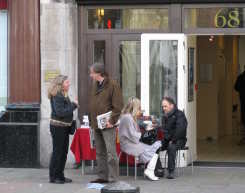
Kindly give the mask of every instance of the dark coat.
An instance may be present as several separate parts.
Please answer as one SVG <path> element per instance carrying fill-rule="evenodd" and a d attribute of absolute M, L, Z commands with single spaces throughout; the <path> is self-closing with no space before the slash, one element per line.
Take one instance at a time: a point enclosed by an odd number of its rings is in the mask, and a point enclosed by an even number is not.
<path fill-rule="evenodd" d="M 120 87 L 116 81 L 111 79 L 112 78 L 105 77 L 102 86 L 99 86 L 97 81 L 93 83 L 91 94 L 89 100 L 90 100 L 89 107 L 89 117 L 91 122 L 91 126 L 93 129 L 97 129 L 98 127 L 97 121 L 96 117 L 101 114 L 108 113 L 106 112 L 112 111 L 112 114 L 110 119 L 109 122 L 113 125 L 118 121 L 121 111 L 123 107 L 123 100 L 121 91 Z"/>
<path fill-rule="evenodd" d="M 167 114 L 162 117 L 162 127 L 164 134 L 164 140 L 169 141 L 173 141 L 171 142 L 175 143 L 179 140 L 184 140 L 186 141 L 187 120 L 185 114 L 181 111 L 176 108 L 174 108 L 171 112 Z"/>
<path fill-rule="evenodd" d="M 57 93 L 57 95 L 56 96 L 52 96 L 50 100 L 51 104 L 51 119 L 57 120 L 60 121 L 67 123 L 71 123 L 73 119 L 73 111 L 77 108 L 76 104 L 70 101 L 69 97 L 65 97 L 62 93 Z"/>
<path fill-rule="evenodd" d="M 237 92 L 239 92 L 241 102 L 243 102 L 244 104 L 245 100 L 245 70 L 243 73 L 239 75 L 235 83 L 235 86 L 234 87 Z"/>

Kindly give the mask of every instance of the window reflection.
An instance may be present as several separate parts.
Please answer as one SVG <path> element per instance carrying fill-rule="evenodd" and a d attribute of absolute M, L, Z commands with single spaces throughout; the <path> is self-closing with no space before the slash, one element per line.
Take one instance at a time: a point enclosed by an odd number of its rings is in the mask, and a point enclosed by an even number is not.
<path fill-rule="evenodd" d="M 96 9 L 88 9 L 88 28 L 91 29 L 168 29 L 168 9 L 112 9 L 107 9 L 100 8 Z"/>
<path fill-rule="evenodd" d="M 120 82 L 123 93 L 124 104 L 125 102 L 125 105 L 129 97 L 134 96 L 140 98 L 140 83 L 141 79 L 140 72 L 140 65 L 141 61 L 140 50 L 140 41 L 122 41 L 120 42 L 119 51 L 120 73 Z"/>
<path fill-rule="evenodd" d="M 97 62 L 105 64 L 105 41 L 103 40 L 96 40 L 94 41 L 93 50 L 93 63 Z"/>
<path fill-rule="evenodd" d="M 168 96 L 173 98 L 177 103 L 177 50 L 178 42 L 175 40 L 170 41 L 162 40 L 151 40 L 150 43 L 150 114 L 153 115 L 160 116 L 162 111 L 161 106 L 161 100 L 164 96 Z"/>

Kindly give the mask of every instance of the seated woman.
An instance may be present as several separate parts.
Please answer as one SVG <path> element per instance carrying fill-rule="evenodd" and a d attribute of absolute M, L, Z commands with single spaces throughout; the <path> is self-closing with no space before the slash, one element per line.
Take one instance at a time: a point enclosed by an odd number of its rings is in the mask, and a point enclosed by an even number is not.
<path fill-rule="evenodd" d="M 139 157 L 139 161 L 143 163 L 148 163 L 147 167 L 144 172 L 145 175 L 150 179 L 156 181 L 154 180 L 159 180 L 159 178 L 155 176 L 154 172 L 158 159 L 159 155 L 157 153 L 161 146 L 161 141 L 157 141 L 151 145 L 143 144 L 145 143 L 140 142 L 141 134 L 140 130 L 137 124 L 137 119 L 141 114 L 141 109 L 140 100 L 134 97 L 130 97 L 126 106 L 123 108 L 122 113 L 120 118 L 119 131 L 120 147 L 122 151 L 130 155 L 136 156 Z"/>

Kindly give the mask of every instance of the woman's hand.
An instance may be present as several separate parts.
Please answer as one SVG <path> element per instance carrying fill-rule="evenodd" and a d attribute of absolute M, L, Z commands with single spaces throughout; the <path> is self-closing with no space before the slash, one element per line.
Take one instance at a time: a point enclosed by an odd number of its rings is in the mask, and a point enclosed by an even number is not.
<path fill-rule="evenodd" d="M 73 101 L 77 107 L 79 107 L 78 100 L 76 99 Z"/>

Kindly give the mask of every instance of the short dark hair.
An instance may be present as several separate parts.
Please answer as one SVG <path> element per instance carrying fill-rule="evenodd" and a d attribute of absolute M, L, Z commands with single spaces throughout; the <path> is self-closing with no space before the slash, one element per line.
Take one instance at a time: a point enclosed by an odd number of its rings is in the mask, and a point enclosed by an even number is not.
<path fill-rule="evenodd" d="M 95 73 L 99 73 L 100 75 L 104 77 L 108 75 L 107 74 L 105 70 L 105 67 L 103 63 L 95 62 L 97 63 L 94 63 L 89 67 L 92 68 Z"/>
<path fill-rule="evenodd" d="M 173 98 L 166 96 L 162 98 L 162 101 L 165 100 L 169 103 L 175 106 L 176 106 L 176 104 Z"/>

